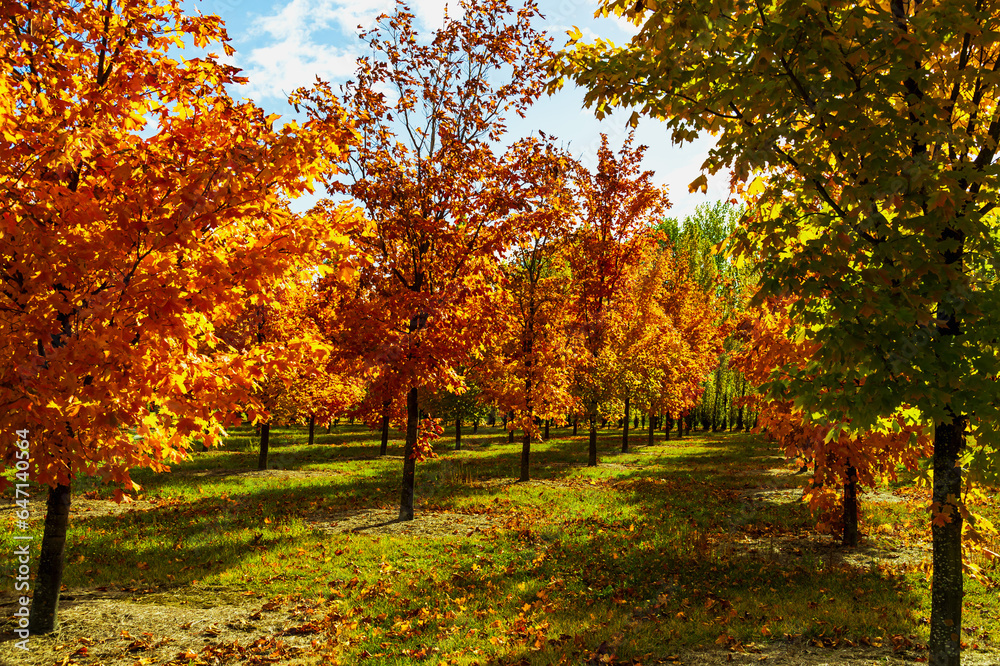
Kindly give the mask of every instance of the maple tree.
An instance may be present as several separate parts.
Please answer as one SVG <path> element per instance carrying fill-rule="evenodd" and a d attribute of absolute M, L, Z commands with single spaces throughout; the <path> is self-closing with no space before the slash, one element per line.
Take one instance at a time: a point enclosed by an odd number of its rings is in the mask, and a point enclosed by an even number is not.
<path fill-rule="evenodd" d="M 684 420 L 693 414 L 704 394 L 704 380 L 717 362 L 728 328 L 722 325 L 719 315 L 717 285 L 715 279 L 707 280 L 694 269 L 688 246 L 674 244 L 668 240 L 658 250 L 658 261 L 663 263 L 663 286 L 658 296 L 659 305 L 667 319 L 666 327 L 675 332 L 679 343 L 663 366 L 658 382 L 646 389 L 652 406 L 666 414 L 665 421 L 668 431 L 674 421 L 678 423 L 678 435 L 681 436 Z"/>
<path fill-rule="evenodd" d="M 624 48 L 602 41 L 571 46 L 553 66 L 588 88 L 587 103 L 638 107 L 642 113 L 666 119 L 675 140 L 687 140 L 706 130 L 720 137 L 703 166 L 712 173 L 729 166 L 738 185 L 762 174 L 746 192 L 752 209 L 738 249 L 769 264 L 761 286 L 770 294 L 797 293 L 792 316 L 808 339 L 820 345 L 807 366 L 792 370 L 777 392 L 793 396 L 812 414 L 838 428 L 865 432 L 907 405 L 934 425 L 933 568 L 930 662 L 936 665 L 959 665 L 963 589 L 961 555 L 963 470 L 997 470 L 997 333 L 997 292 L 992 257 L 996 255 L 998 189 L 995 162 L 1000 130 L 996 72 L 998 53 L 991 28 L 1000 11 L 994 3 L 947 0 L 936 3 L 836 3 L 666 2 L 648 6 L 623 0 L 605 5 L 641 27 Z M 705 174 L 691 184 L 704 188 Z"/>
<path fill-rule="evenodd" d="M 627 452 L 631 409 L 636 403 L 651 410 L 663 392 L 665 383 L 674 378 L 672 371 L 680 363 L 685 350 L 681 334 L 663 308 L 664 291 L 666 287 L 666 272 L 670 264 L 663 253 L 653 243 L 642 247 L 640 258 L 627 271 L 617 294 L 608 302 L 604 318 L 604 344 L 592 369 L 591 381 L 605 388 L 605 398 L 601 409 L 610 416 L 622 416 L 622 452 Z"/>
<path fill-rule="evenodd" d="M 538 419 L 545 420 L 547 433 L 549 419 L 559 419 L 575 405 L 571 390 L 572 361 L 578 351 L 569 333 L 573 315 L 564 305 L 567 297 L 570 272 L 566 257 L 571 191 L 565 185 L 555 191 L 560 195 L 545 202 L 546 209 L 551 213 L 546 224 L 517 240 L 509 251 L 510 257 L 503 265 L 502 291 L 496 300 L 501 314 L 500 331 L 484 354 L 484 383 L 491 400 L 504 412 L 512 415 L 505 424 L 511 434 L 519 427 L 523 432 L 519 481 L 530 480 L 530 449 L 532 440 L 539 439 Z M 565 156 L 552 155 L 552 173 L 559 179 L 564 172 Z"/>
<path fill-rule="evenodd" d="M 301 421 L 307 416 L 310 429 L 309 444 L 313 443 L 315 422 L 327 423 L 361 400 L 364 388 L 361 377 L 349 367 L 335 367 L 329 363 L 331 348 L 316 323 L 317 295 L 313 285 L 316 275 L 315 267 L 310 266 L 285 276 L 271 285 L 271 299 L 246 309 L 239 318 L 216 330 L 216 336 L 226 352 L 244 355 L 263 354 L 282 357 L 283 363 L 272 373 L 256 377 L 253 394 L 258 408 L 251 411 L 252 420 L 261 419 L 258 470 L 266 469 L 271 424 L 288 424 Z M 342 206 L 337 213 L 345 216 L 346 211 Z M 340 276 L 330 278 L 339 282 Z"/>
<path fill-rule="evenodd" d="M 486 313 L 495 278 L 497 256 L 534 218 L 527 208 L 543 198 L 545 161 L 532 159 L 543 148 L 539 140 L 519 140 L 500 155 L 495 145 L 505 132 L 504 116 L 522 112 L 542 92 L 543 62 L 549 55 L 549 40 L 530 25 L 538 10 L 530 3 L 516 10 L 503 0 L 460 3 L 461 19 L 447 17 L 428 42 L 420 40 L 411 10 L 399 3 L 393 15 L 381 15 L 373 29 L 362 34 L 371 54 L 359 59 L 356 75 L 338 94 L 326 83 L 299 92 L 298 99 L 315 119 L 345 108 L 357 119 L 361 140 L 348 156 L 349 184 L 331 186 L 331 193 L 348 194 L 363 205 L 370 224 L 350 236 L 352 244 L 369 259 L 360 269 L 367 297 L 342 310 L 347 318 L 344 353 L 363 357 L 369 365 L 386 367 L 379 375 L 387 385 L 372 395 L 379 410 L 397 395 L 406 395 L 406 436 L 399 519 L 412 520 L 415 462 L 427 452 L 426 441 L 435 435 L 432 423 L 420 421 L 418 393 L 421 389 L 461 391 L 464 385 L 456 370 L 481 342 L 491 319 Z"/>
<path fill-rule="evenodd" d="M 598 363 L 606 345 L 607 313 L 609 305 L 622 289 L 628 270 L 638 262 L 644 246 L 651 242 L 650 228 L 660 220 L 668 204 L 665 190 L 652 184 L 652 171 L 641 171 L 641 161 L 646 147 L 633 148 L 634 135 L 630 133 L 617 155 L 609 148 L 607 135 L 602 134 L 594 172 L 582 166 L 576 170 L 577 219 L 573 235 L 573 249 L 569 255 L 573 284 L 572 300 L 577 319 L 576 327 L 584 352 L 577 365 L 577 386 L 589 425 L 588 466 L 597 466 L 597 406 L 610 395 L 611 387 L 599 381 Z"/>
<path fill-rule="evenodd" d="M 278 126 L 252 103 L 232 101 L 224 87 L 241 82 L 236 70 L 213 56 L 185 59 L 167 53 L 188 41 L 201 48 L 215 42 L 231 53 L 219 18 L 185 15 L 178 3 L 135 2 L 71 3 L 42 1 L 4 4 L 0 11 L 0 197 L 0 253 L 3 263 L 1 322 L 5 333 L 0 366 L 0 419 L 7 430 L 27 429 L 31 443 L 29 469 L 21 475 L 49 487 L 38 577 L 35 583 L 30 622 L 31 633 L 47 633 L 55 628 L 72 479 L 86 473 L 131 489 L 130 470 L 143 466 L 159 470 L 184 457 L 194 437 L 211 445 L 252 399 L 254 376 L 278 370 L 283 360 L 264 352 L 247 356 L 199 351 L 215 344 L 214 326 L 263 301 L 269 282 L 325 248 L 337 264 L 336 219 L 323 221 L 289 213 L 286 198 L 304 192 L 352 134 L 339 117 L 324 124 Z M 15 449 L 7 441 L 0 445 L 4 467 L 14 465 Z"/>

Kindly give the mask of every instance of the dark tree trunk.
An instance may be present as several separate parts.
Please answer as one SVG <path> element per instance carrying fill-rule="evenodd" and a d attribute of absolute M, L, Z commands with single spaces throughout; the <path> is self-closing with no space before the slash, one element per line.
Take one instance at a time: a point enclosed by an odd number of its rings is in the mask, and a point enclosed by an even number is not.
<path fill-rule="evenodd" d="M 588 466 L 598 466 L 597 427 L 596 402 L 592 403 L 589 415 L 589 445 Z"/>
<path fill-rule="evenodd" d="M 417 388 L 413 387 L 407 393 L 407 422 L 402 481 L 400 500 L 399 521 L 405 521 L 414 520 L 414 492 L 416 448 L 419 416 Z"/>
<path fill-rule="evenodd" d="M 310 446 L 315 444 L 315 423 L 316 421 L 315 414 L 311 414 L 309 424 L 309 432 L 308 443 Z"/>
<path fill-rule="evenodd" d="M 669 441 L 670 437 L 670 432 L 673 426 L 673 421 L 671 417 L 669 412 L 664 415 L 665 437 L 664 441 Z"/>
<path fill-rule="evenodd" d="M 955 501 L 961 496 L 962 472 L 958 462 L 965 443 L 966 416 L 955 416 L 951 423 L 935 425 L 933 468 L 933 512 L 949 511 L 950 519 L 945 525 L 932 524 L 933 556 L 933 567 L 929 658 L 931 666 L 960 666 L 960 641 L 962 622 L 963 578 L 961 548 L 962 518 Z"/>
<path fill-rule="evenodd" d="M 551 420 L 547 418 L 544 423 L 543 440 L 547 441 L 550 436 L 550 426 Z"/>
<path fill-rule="evenodd" d="M 387 453 L 387 448 L 389 436 L 389 411 L 390 401 L 383 401 L 383 411 L 381 425 L 381 429 L 380 456 L 385 456 Z"/>
<path fill-rule="evenodd" d="M 456 422 L 455 449 L 456 450 L 461 450 L 462 434 L 462 419 L 457 417 Z"/>
<path fill-rule="evenodd" d="M 742 399 L 746 396 L 747 380 L 745 377 L 741 383 L 741 403 L 738 411 L 736 424 L 738 432 L 744 430 L 744 413 L 745 405 Z"/>
<path fill-rule="evenodd" d="M 514 414 L 512 410 L 506 422 L 508 430 L 508 443 L 514 443 L 514 435 L 513 424 Z"/>
<path fill-rule="evenodd" d="M 261 426 L 259 451 L 258 470 L 266 470 L 269 445 L 269 440 L 270 424 L 266 423 Z"/>
<path fill-rule="evenodd" d="M 721 363 L 715 374 L 715 392 L 711 420 L 711 428 L 713 432 L 718 432 L 720 399 L 721 389 Z"/>
<path fill-rule="evenodd" d="M 478 416 L 473 422 L 472 432 L 475 434 L 478 430 L 478 420 L 479 422 Z"/>
<path fill-rule="evenodd" d="M 656 419 L 653 413 L 649 413 L 648 436 L 648 446 L 652 446 L 654 442 L 655 429 Z"/>
<path fill-rule="evenodd" d="M 626 397 L 624 405 L 623 433 L 622 438 L 622 444 L 621 449 L 622 453 L 628 453 L 628 447 L 629 426 L 630 414 L 630 397 Z"/>
<path fill-rule="evenodd" d="M 529 480 L 529 469 L 530 447 L 531 442 L 529 433 L 525 431 L 522 442 L 522 447 L 520 465 L 520 473 L 519 482 L 525 482 Z"/>
<path fill-rule="evenodd" d="M 60 485 L 48 490 L 46 513 L 38 571 L 29 614 L 29 633 L 33 635 L 50 634 L 58 628 L 58 609 L 64 566 L 64 554 L 71 495 L 70 485 Z"/>
<path fill-rule="evenodd" d="M 578 415 L 574 415 L 573 422 L 573 429 L 572 434 L 573 436 L 577 436 L 578 432 L 578 419 L 579 421 Z"/>
<path fill-rule="evenodd" d="M 678 433 L 677 437 L 680 441 L 683 437 L 684 417 L 682 416 L 678 418 Z"/>
<path fill-rule="evenodd" d="M 857 476 L 855 468 L 849 465 L 847 469 L 847 479 L 844 485 L 843 508 L 843 526 L 842 545 L 846 547 L 854 547 L 858 545 L 859 541 L 857 488 Z"/>

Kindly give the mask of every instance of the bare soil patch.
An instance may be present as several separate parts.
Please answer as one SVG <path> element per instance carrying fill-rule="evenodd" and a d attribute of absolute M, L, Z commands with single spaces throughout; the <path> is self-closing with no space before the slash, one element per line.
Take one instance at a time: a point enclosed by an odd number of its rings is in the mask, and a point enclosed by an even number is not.
<path fill-rule="evenodd" d="M 208 647 L 231 654 L 281 651 L 285 657 L 279 663 L 288 664 L 297 663 L 296 655 L 305 653 L 313 637 L 295 631 L 304 621 L 295 605 L 264 601 L 255 595 L 242 598 L 228 599 L 223 604 L 203 607 L 188 596 L 164 593 L 142 598 L 132 598 L 112 592 L 107 594 L 82 592 L 75 595 L 70 591 L 60 605 L 60 628 L 56 635 L 30 637 L 28 652 L 17 648 L 11 634 L 12 626 L 9 620 L 2 629 L 4 640 L 0 645 L 0 664 L 34 666 L 100 664 L 107 666 L 130 666 L 134 664 L 187 663 L 183 655 L 202 652 Z M 204 592 L 213 602 L 219 601 L 210 589 Z"/>

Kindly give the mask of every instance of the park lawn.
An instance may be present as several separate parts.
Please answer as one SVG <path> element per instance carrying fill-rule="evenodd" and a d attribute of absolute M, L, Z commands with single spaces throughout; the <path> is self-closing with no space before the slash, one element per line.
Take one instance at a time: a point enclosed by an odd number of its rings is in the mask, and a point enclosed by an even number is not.
<path fill-rule="evenodd" d="M 601 431 L 601 466 L 586 468 L 586 435 L 555 428 L 549 441 L 532 445 L 532 482 L 516 484 L 520 447 L 495 428 L 465 429 L 461 452 L 446 438 L 436 443 L 437 458 L 418 463 L 416 522 L 405 525 L 388 523 L 397 508 L 402 448 L 397 436 L 386 458 L 377 458 L 377 435 L 362 426 L 340 426 L 330 433 L 320 429 L 311 447 L 302 428 L 273 428 L 268 472 L 256 472 L 257 453 L 252 428 L 235 429 L 221 449 L 198 453 L 166 475 L 137 470 L 134 479 L 142 485 L 135 511 L 101 511 L 112 491 L 86 479 L 77 483 L 67 547 L 66 590 L 124 590 L 135 603 L 166 603 L 205 607 L 247 598 L 284 620 L 283 635 L 309 639 L 293 653 L 281 653 L 281 641 L 266 637 L 281 661 L 393 664 L 580 663 L 597 655 L 620 662 L 655 663 L 698 648 L 753 651 L 772 641 L 804 642 L 833 649 L 882 645 L 919 658 L 926 643 L 929 612 L 927 492 L 883 489 L 864 508 L 863 547 L 848 552 L 813 531 L 814 521 L 796 497 L 803 480 L 762 435 L 701 433 L 648 446 L 643 430 L 631 437 L 631 453 L 620 454 L 621 431 Z M 997 590 L 987 579 L 966 579 L 965 641 L 970 649 L 998 647 Z M 207 640 L 204 649 L 176 655 L 177 663 L 206 663 L 224 647 Z M 995 563 L 978 555 L 972 559 L 988 575 Z M 997 506 L 986 501 L 981 511 L 996 521 Z M 73 663 L 94 663 L 77 654 Z M 359 531 L 339 531 L 345 523 Z"/>

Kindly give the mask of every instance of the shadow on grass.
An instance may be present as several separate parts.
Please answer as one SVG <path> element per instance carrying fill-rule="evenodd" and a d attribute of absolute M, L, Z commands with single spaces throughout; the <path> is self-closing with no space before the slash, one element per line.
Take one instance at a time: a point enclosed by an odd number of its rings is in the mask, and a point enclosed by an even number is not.
<path fill-rule="evenodd" d="M 452 452 L 452 441 L 438 440 L 439 457 L 418 464 L 417 497 L 438 511 L 458 506 L 513 516 L 510 528 L 483 538 L 421 542 L 425 570 L 453 570 L 448 587 L 511 627 L 502 661 L 540 663 L 552 655 L 581 654 L 607 640 L 622 658 L 665 653 L 684 646 L 758 640 L 781 635 L 857 641 L 878 636 L 915 634 L 920 600 L 897 575 L 884 569 L 837 566 L 828 558 L 766 546 L 768 537 L 808 531 L 812 521 L 801 504 L 756 501 L 749 489 L 794 487 L 800 480 L 771 473 L 779 459 L 762 437 L 702 434 L 647 447 L 643 432 L 626 455 L 620 453 L 620 431 L 600 432 L 601 467 L 586 469 L 587 435 L 555 431 L 550 441 L 533 445 L 532 478 L 565 485 L 518 485 L 512 479 L 519 463 L 520 443 L 508 444 L 501 430 L 464 434 L 465 451 Z M 316 469 L 330 474 L 305 477 L 224 473 L 192 477 L 197 470 L 235 468 L 255 460 L 255 452 L 223 451 L 199 454 L 168 475 L 138 474 L 148 493 L 176 494 L 184 499 L 142 512 L 74 519 L 68 546 L 69 586 L 125 584 L 142 589 L 186 587 L 212 574 L 250 586 L 281 586 L 309 591 L 331 579 L 380 580 L 379 559 L 400 567 L 414 551 L 403 538 L 359 536 L 363 555 L 328 555 L 326 544 L 342 544 L 348 536 L 317 533 L 307 523 L 313 516 L 397 506 L 401 459 L 378 459 L 376 435 L 357 427 L 337 434 L 340 439 L 307 445 L 300 431 L 278 436 L 271 462 L 282 467 Z M 416 579 L 398 583 L 396 592 L 424 606 L 443 591 L 432 582 Z M 584 642 L 556 638 L 533 650 L 535 635 L 518 624 L 548 623 L 547 635 L 586 636 Z M 585 496 L 594 504 L 586 515 L 572 513 L 574 501 Z M 349 603 L 366 604 L 364 599 L 346 591 Z M 361 639 L 357 651 L 378 647 Z"/>

